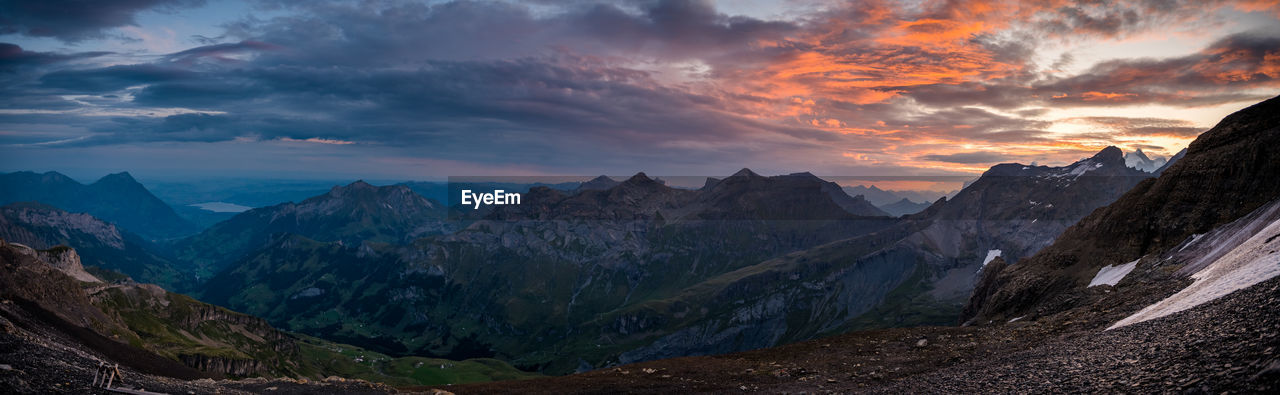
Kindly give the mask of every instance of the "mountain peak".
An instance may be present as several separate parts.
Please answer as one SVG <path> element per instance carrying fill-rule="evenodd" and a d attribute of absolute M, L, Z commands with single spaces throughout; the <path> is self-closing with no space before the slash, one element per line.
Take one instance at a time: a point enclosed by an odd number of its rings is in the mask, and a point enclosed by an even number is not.
<path fill-rule="evenodd" d="M 630 184 L 643 183 L 649 183 L 654 181 L 643 172 L 638 172 L 627 180 L 625 182 Z"/>
<path fill-rule="evenodd" d="M 759 175 L 748 168 L 745 167 L 740 170 L 729 177 L 759 177 Z"/>
<path fill-rule="evenodd" d="M 136 184 L 138 183 L 129 172 L 125 171 L 124 172 L 114 173 L 106 175 L 99 179 L 96 183 L 121 184 Z"/>
<path fill-rule="evenodd" d="M 1123 153 L 1118 147 L 1114 146 L 1107 146 L 1089 159 L 1095 159 L 1103 161 L 1113 161 L 1118 160 L 1123 161 Z"/>
<path fill-rule="evenodd" d="M 362 180 L 358 180 L 347 185 L 335 185 L 330 190 L 330 194 L 342 193 L 350 191 L 369 190 L 376 190 L 378 187 L 372 185 Z"/>
<path fill-rule="evenodd" d="M 578 186 L 577 190 L 603 190 L 611 188 L 619 184 L 619 182 L 605 175 L 601 175 L 591 180 L 582 183 Z"/>
<path fill-rule="evenodd" d="M 69 177 L 59 172 L 55 171 L 49 171 L 39 175 L 43 178 L 47 180 L 55 180 L 61 182 L 73 182 L 78 183 Z M 17 172 L 22 173 L 37 174 L 32 172 Z"/>

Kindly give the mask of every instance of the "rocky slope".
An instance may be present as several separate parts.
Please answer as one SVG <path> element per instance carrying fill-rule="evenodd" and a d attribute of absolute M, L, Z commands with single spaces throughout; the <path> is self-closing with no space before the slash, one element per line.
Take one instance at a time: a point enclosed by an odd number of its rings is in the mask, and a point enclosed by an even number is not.
<path fill-rule="evenodd" d="M 921 327 L 856 332 L 771 348 L 721 355 L 667 359 L 596 370 L 587 373 L 517 382 L 500 382 L 447 387 L 457 394 L 554 393 L 806 393 L 1128 393 L 1272 393 L 1280 388 L 1280 317 L 1273 312 L 1280 308 L 1280 279 L 1274 279 L 1183 313 L 1115 330 L 1081 329 L 1068 320 L 1018 321 L 998 326 L 974 327 Z M 1109 315 L 1113 320 L 1122 317 L 1118 312 Z"/>
<path fill-rule="evenodd" d="M 40 249 L 74 245 L 82 265 L 119 272 L 144 282 L 160 284 L 171 289 L 175 289 L 190 283 L 191 278 L 181 272 L 169 257 L 153 244 L 125 230 L 87 214 L 66 212 L 50 206 L 37 203 L 18 203 L 0 207 L 0 238 Z"/>
<path fill-rule="evenodd" d="M 1138 261 L 1139 272 L 1153 265 L 1174 264 L 1156 256 L 1198 235 L 1240 218 L 1280 196 L 1280 184 L 1271 180 L 1280 179 L 1280 158 L 1274 148 L 1280 143 L 1280 96 L 1252 106 L 1227 117 L 1192 143 L 1184 155 L 1155 179 L 1142 182 L 1112 204 L 1089 215 L 1064 232 L 1053 245 L 1030 259 L 1001 271 L 988 273 L 995 285 L 990 292 L 975 295 L 965 314 L 977 322 L 1005 319 L 1029 314 L 1043 316 L 1089 304 L 1085 290 L 1090 280 L 1102 267 Z"/>
<path fill-rule="evenodd" d="M 71 212 L 88 213 L 151 240 L 170 239 L 195 233 L 196 227 L 177 215 L 174 210 L 153 195 L 127 172 L 106 175 L 90 185 L 84 185 L 62 174 L 55 172 L 40 174 L 29 172 L 0 173 L 0 204 L 20 202 L 40 202 Z"/>
<path fill-rule="evenodd" d="M 157 286 L 128 281 L 105 283 L 87 274 L 75 259 L 75 250 L 63 247 L 43 251 L 0 240 L 0 336 L 8 368 L 0 374 L 0 381 L 15 370 L 39 374 L 38 380 L 48 380 L 47 373 L 24 369 L 48 363 L 37 357 L 73 351 L 82 362 L 86 358 L 93 361 L 79 366 L 61 366 L 57 368 L 82 376 L 100 361 L 122 364 L 134 372 L 183 379 L 206 377 L 273 377 L 318 379 L 334 375 L 373 380 L 399 385 L 451 383 L 498 379 L 517 379 L 531 376 L 496 360 L 457 361 L 415 357 L 393 358 L 356 347 L 311 338 L 277 330 L 261 319 L 204 303 L 183 295 L 167 292 Z M 72 391 L 87 384 L 87 378 L 61 390 Z M 18 355 L 23 349 L 40 353 L 36 355 Z M 48 381 L 20 385 L 50 385 Z"/>

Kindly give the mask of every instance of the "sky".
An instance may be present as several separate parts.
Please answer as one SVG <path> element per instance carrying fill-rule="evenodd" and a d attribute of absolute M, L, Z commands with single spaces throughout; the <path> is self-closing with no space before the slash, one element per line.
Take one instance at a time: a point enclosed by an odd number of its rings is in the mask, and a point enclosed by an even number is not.
<path fill-rule="evenodd" d="M 821 176 L 872 177 L 890 188 L 935 176 L 973 177 L 996 163 L 1068 164 L 1110 145 L 1169 157 L 1227 114 L 1280 93 L 1280 7 L 1275 0 L 978 1 L 657 0 L 599 1 L 214 1 L 210 0 L 0 1 L 0 171 L 58 171 L 85 179 L 125 170 L 140 178 L 175 179 L 202 177 L 436 179 L 452 176 L 624 175 L 633 173 L 724 176 L 746 166 L 764 175 L 807 171 Z"/>

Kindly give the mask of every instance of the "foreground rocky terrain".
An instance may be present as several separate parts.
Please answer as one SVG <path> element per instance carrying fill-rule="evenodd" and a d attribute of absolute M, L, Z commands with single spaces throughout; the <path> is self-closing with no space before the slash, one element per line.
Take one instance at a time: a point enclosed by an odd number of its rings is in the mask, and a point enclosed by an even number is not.
<path fill-rule="evenodd" d="M 200 302 L 185 295 L 170 293 L 155 285 L 137 283 L 125 277 L 106 282 L 85 270 L 75 250 L 64 245 L 42 251 L 0 239 L 0 333 L 4 338 L 0 347 L 0 379 L 21 392 L 82 391 L 100 363 L 124 365 L 127 384 L 149 388 L 183 388 L 194 386 L 202 392 L 262 384 L 263 380 L 225 383 L 212 387 L 205 381 L 189 383 L 185 380 L 257 377 L 274 378 L 264 383 L 287 385 L 326 379 L 327 385 L 340 387 L 352 385 L 346 378 L 362 378 L 392 385 L 417 385 L 517 379 L 531 376 L 497 360 L 450 360 L 416 357 L 394 358 L 355 347 L 277 330 L 261 319 Z M 322 390 L 308 387 L 305 394 Z M 334 389 L 341 394 L 349 389 Z"/>
<path fill-rule="evenodd" d="M 455 393 L 617 393 L 753 392 L 776 393 L 1047 393 L 1188 392 L 1194 393 L 1273 392 L 1280 388 L 1280 312 L 1280 279 L 1274 279 L 1194 309 L 1160 319 L 1106 331 L 1103 318 L 1122 317 L 1133 310 L 1113 311 L 1078 323 L 1066 317 L 1034 322 L 1019 321 L 995 327 L 926 327 L 858 332 L 778 347 L 727 355 L 678 358 L 622 366 L 578 375 L 513 382 L 488 383 L 449 387 Z"/>

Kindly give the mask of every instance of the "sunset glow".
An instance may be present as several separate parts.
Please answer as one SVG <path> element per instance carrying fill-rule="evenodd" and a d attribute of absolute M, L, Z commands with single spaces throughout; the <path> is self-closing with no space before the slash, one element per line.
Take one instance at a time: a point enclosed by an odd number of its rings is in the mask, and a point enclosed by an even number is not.
<path fill-rule="evenodd" d="M 154 6 L 105 5 L 92 22 L 34 7 L 8 6 L 0 55 L 5 99 L 0 106 L 0 142 L 5 148 L 4 170 L 62 170 L 90 178 L 114 160 L 145 177 L 220 174 L 253 167 L 257 174 L 313 177 L 353 175 L 424 179 L 475 171 L 503 174 L 632 174 L 725 175 L 745 166 L 769 174 L 803 171 L 835 176 L 974 175 L 999 162 L 1064 164 L 1110 145 L 1170 157 L 1224 115 L 1280 92 L 1280 8 L 1275 1 L 1123 1 L 1102 3 L 1058 1 L 793 1 L 775 3 L 675 1 L 533 3 L 512 2 L 326 2 L 283 5 L 265 2 L 163 2 Z M 376 167 L 352 162 L 432 164 Z M 190 157 L 209 157 L 209 162 L 174 161 Z M 229 164 L 218 157 L 240 157 L 244 162 Z M 150 159 L 120 156 L 145 151 Z M 310 159 L 321 165 L 297 167 Z"/>

